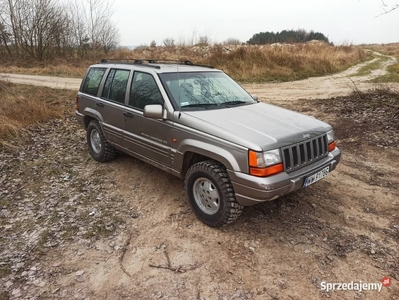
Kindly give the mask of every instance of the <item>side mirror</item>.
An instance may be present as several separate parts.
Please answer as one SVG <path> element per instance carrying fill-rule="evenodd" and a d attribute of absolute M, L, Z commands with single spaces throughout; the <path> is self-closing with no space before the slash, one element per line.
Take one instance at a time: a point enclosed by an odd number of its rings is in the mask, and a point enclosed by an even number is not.
<path fill-rule="evenodd" d="M 144 117 L 155 119 L 163 119 L 163 106 L 159 104 L 152 104 L 150 105 L 146 105 L 144 108 Z"/>
<path fill-rule="evenodd" d="M 258 101 L 258 96 L 256 94 L 252 94 L 251 97 L 256 101 Z"/>

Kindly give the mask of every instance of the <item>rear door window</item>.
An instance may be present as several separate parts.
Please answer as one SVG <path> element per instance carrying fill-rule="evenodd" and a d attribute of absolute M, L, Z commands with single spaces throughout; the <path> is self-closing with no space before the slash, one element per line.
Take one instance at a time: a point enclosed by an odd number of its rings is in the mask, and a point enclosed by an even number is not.
<path fill-rule="evenodd" d="M 83 87 L 82 88 L 82 92 L 85 93 L 96 96 L 103 77 L 106 70 L 105 68 L 91 68 L 88 73 L 84 81 Z"/>
<path fill-rule="evenodd" d="M 119 103 L 124 104 L 127 86 L 130 73 L 130 70 L 111 69 L 106 80 L 102 94 L 102 98 L 105 98 Z"/>

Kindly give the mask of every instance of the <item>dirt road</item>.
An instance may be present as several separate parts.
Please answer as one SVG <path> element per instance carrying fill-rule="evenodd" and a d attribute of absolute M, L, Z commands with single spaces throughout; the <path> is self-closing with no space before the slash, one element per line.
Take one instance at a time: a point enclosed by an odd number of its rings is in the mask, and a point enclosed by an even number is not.
<path fill-rule="evenodd" d="M 388 56 L 386 61 L 381 65 L 379 69 L 373 70 L 368 74 L 363 76 L 356 76 L 357 72 L 363 67 L 372 63 L 378 60 L 379 53 L 373 52 L 377 57 L 372 60 L 359 64 L 343 72 L 333 75 L 321 77 L 314 77 L 299 81 L 279 83 L 251 84 L 244 84 L 243 87 L 252 93 L 257 94 L 262 101 L 288 101 L 306 99 L 325 99 L 334 97 L 347 95 L 351 93 L 355 88 L 362 91 L 366 91 L 376 85 L 368 82 L 376 77 L 384 75 L 388 66 L 396 63 L 397 59 L 392 56 Z M 399 84 L 391 84 L 387 86 L 398 88 Z"/>
<path fill-rule="evenodd" d="M 0 282 L 0 299 L 220 299 L 227 300 L 250 299 L 399 299 L 399 115 L 395 113 L 396 94 L 375 95 L 362 99 L 347 97 L 328 100 L 279 101 L 280 93 L 275 100 L 281 105 L 319 118 L 333 124 L 343 153 L 342 161 L 336 170 L 323 180 L 298 192 L 274 201 L 247 208 L 236 223 L 221 229 L 212 229 L 198 221 L 188 207 L 182 181 L 131 157 L 121 154 L 112 162 L 104 164 L 95 163 L 88 154 L 84 130 L 78 127 L 73 116 L 29 128 L 24 134 L 24 140 L 9 141 L 11 148 L 0 152 L 0 195 L 2 206 L 0 212 Z M 378 291 L 322 291 L 322 283 L 380 283 L 383 277 L 389 277 L 390 285 Z M 290 83 L 299 89 L 300 83 Z M 267 96 L 265 90 L 259 94 Z"/>
<path fill-rule="evenodd" d="M 242 84 L 250 92 L 258 95 L 259 99 L 263 101 L 288 101 L 300 99 L 324 99 L 339 96 L 343 96 L 349 94 L 355 87 L 361 90 L 367 90 L 375 85 L 367 82 L 374 78 L 385 74 L 388 66 L 397 62 L 396 58 L 392 56 L 387 56 L 387 60 L 377 69 L 364 76 L 355 76 L 359 69 L 376 61 L 381 54 L 374 52 L 375 58 L 371 60 L 355 66 L 341 73 L 329 76 L 319 77 L 314 77 L 304 80 L 292 82 L 278 83 L 252 84 Z M 30 84 L 50 87 L 53 88 L 61 88 L 78 90 L 81 82 L 81 79 L 49 76 L 25 75 L 0 73 L 0 80 L 7 80 L 15 83 Z M 399 87 L 399 83 L 391 86 Z"/>
<path fill-rule="evenodd" d="M 0 73 L 0 80 L 5 81 L 21 84 L 26 84 L 40 86 L 44 86 L 52 88 L 63 89 L 67 89 L 78 90 L 82 79 L 72 78 L 68 78 L 52 76 L 27 75 L 4 73 Z"/>

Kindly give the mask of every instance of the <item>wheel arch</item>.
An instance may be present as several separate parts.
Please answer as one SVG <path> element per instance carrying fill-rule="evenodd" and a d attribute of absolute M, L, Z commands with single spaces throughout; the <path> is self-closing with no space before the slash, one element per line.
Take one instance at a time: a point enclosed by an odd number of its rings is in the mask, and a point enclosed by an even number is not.
<path fill-rule="evenodd" d="M 192 165 L 201 161 L 209 160 L 213 160 L 223 165 L 226 169 L 233 170 L 240 170 L 239 164 L 237 160 L 232 153 L 221 147 L 214 145 L 206 143 L 196 141 L 192 144 L 187 143 L 187 144 L 180 148 L 180 150 L 183 154 L 182 157 L 180 171 L 181 169 L 181 177 L 185 178 L 184 177 L 187 171 Z"/>
<path fill-rule="evenodd" d="M 85 129 L 87 129 L 88 125 L 89 125 L 90 121 L 95 120 L 99 121 L 101 128 L 102 126 L 103 118 L 99 112 L 95 110 L 90 108 L 86 108 L 83 113 L 84 115 L 83 120 Z"/>

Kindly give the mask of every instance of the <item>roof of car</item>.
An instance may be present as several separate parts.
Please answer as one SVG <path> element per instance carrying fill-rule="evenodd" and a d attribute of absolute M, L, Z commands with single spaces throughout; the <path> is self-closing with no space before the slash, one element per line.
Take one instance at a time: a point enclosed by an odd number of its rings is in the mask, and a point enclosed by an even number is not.
<path fill-rule="evenodd" d="M 189 61 L 170 61 L 144 60 L 133 60 L 128 62 L 124 61 L 107 60 L 103 59 L 100 63 L 90 66 L 93 67 L 104 67 L 104 66 L 116 68 L 136 69 L 143 69 L 152 70 L 158 73 L 184 72 L 190 72 L 219 71 L 221 70 L 215 69 L 211 66 L 201 65 L 194 64 Z"/>

